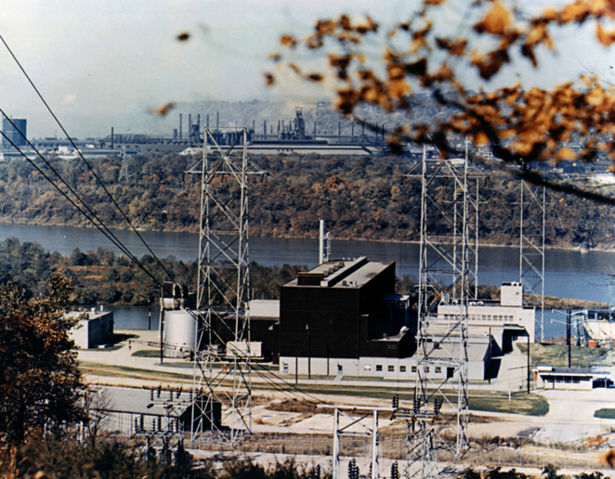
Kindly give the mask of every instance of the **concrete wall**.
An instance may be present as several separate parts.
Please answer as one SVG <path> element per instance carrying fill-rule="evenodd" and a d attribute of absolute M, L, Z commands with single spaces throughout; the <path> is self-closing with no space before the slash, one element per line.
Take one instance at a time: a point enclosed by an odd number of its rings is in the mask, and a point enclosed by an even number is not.
<path fill-rule="evenodd" d="M 76 347 L 84 349 L 93 348 L 101 344 L 108 342 L 113 332 L 113 312 L 103 312 L 101 313 L 84 313 L 86 317 L 78 320 L 78 323 L 70 330 L 69 334 L 75 343 Z"/>
<path fill-rule="evenodd" d="M 312 376 L 338 376 L 362 378 L 381 378 L 389 380 L 413 381 L 417 379 L 417 367 L 415 358 L 388 358 L 362 357 L 357 359 L 343 358 L 314 358 L 281 356 L 279 364 L 279 371 L 280 375 L 294 376 L 298 365 L 298 375 L 307 376 L 309 368 Z M 445 362 L 441 364 L 422 365 L 425 377 L 441 380 L 446 379 L 448 374 L 452 374 L 454 379 L 458 377 L 455 370 L 448 371 Z M 485 379 L 485 373 L 489 360 L 469 360 L 468 365 L 468 375 L 470 380 L 481 381 Z"/>
<path fill-rule="evenodd" d="M 491 328 L 497 330 L 503 330 L 506 325 L 518 326 L 524 328 L 530 336 L 530 341 L 534 342 L 535 322 L 535 308 L 525 308 L 514 306 L 502 306 L 499 304 L 486 304 L 476 304 L 468 306 L 468 325 L 472 327 L 480 327 L 484 328 L 486 332 Z M 462 312 L 462 308 L 459 304 L 438 305 L 437 315 L 438 321 L 445 323 L 454 321 L 455 316 L 459 317 Z"/>

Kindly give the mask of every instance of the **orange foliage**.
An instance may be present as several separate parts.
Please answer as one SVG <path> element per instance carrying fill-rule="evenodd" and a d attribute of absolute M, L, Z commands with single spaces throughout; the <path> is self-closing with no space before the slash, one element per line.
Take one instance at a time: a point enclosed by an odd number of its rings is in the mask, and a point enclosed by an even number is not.
<path fill-rule="evenodd" d="M 495 79 L 512 62 L 529 62 L 534 68 L 539 65 L 539 51 L 555 49 L 553 30 L 565 25 L 594 22 L 596 42 L 607 47 L 615 43 L 615 29 L 608 29 L 602 24 L 615 18 L 615 1 L 574 0 L 560 6 L 547 8 L 535 16 L 528 16 L 511 0 L 477 1 L 466 13 L 465 24 L 473 26 L 463 34 L 457 28 L 447 36 L 446 25 L 441 25 L 440 9 L 447 8 L 445 0 L 423 0 L 421 9 L 412 18 L 404 18 L 387 31 L 382 31 L 380 25 L 370 17 L 356 20 L 347 15 L 319 20 L 308 37 L 301 40 L 286 34 L 281 39 L 282 52 L 274 54 L 273 61 L 285 60 L 288 67 L 307 81 L 321 82 L 325 72 L 304 72 L 286 56 L 297 49 L 317 50 L 328 58 L 328 64 L 338 82 L 336 108 L 345 115 L 351 115 L 359 104 L 375 105 L 386 111 L 411 114 L 409 95 L 419 86 L 430 91 L 443 106 L 455 108 L 456 113 L 427 125 L 410 122 L 411 129 L 388 132 L 393 146 L 409 141 L 438 141 L 439 149 L 451 149 L 446 138 L 452 133 L 472 138 L 477 145 L 490 145 L 504 161 L 522 165 L 535 160 L 551 161 L 574 160 L 591 161 L 600 152 L 615 162 L 615 149 L 610 139 L 615 123 L 615 91 L 594 78 L 580 77 L 550 89 L 525 88 L 520 84 L 474 94 L 460 79 L 459 71 L 471 71 L 485 80 Z M 382 57 L 369 56 L 359 47 L 369 39 L 370 53 L 377 39 L 381 39 Z M 564 144 L 574 138 L 582 138 L 581 148 L 574 151 Z M 266 84 L 273 85 L 275 77 L 267 73 Z"/>

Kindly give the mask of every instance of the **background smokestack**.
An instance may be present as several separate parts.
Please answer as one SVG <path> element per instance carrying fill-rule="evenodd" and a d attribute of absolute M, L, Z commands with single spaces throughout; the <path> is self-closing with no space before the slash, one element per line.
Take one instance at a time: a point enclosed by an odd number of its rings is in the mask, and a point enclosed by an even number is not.
<path fill-rule="evenodd" d="M 319 223 L 319 251 L 318 264 L 321 264 L 325 262 L 325 248 L 326 250 L 325 241 L 325 220 L 320 218 Z"/>
<path fill-rule="evenodd" d="M 182 113 L 180 113 L 179 116 L 179 139 L 182 139 Z"/>

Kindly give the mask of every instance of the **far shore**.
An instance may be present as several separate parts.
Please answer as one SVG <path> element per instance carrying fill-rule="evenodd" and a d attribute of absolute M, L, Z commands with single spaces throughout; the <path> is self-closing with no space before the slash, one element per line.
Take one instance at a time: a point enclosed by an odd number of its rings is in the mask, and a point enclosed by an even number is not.
<path fill-rule="evenodd" d="M 84 224 L 60 224 L 48 222 L 8 221 L 4 218 L 0 217 L 0 224 L 7 225 L 20 225 L 67 228 L 74 228 L 88 230 L 95 230 L 94 226 L 88 226 Z M 593 252 L 615 253 L 615 244 L 611 247 L 598 246 L 589 248 L 584 247 L 581 245 L 571 245 L 545 245 L 545 250 L 562 251 Z M 347 241 L 400 244 L 410 244 L 419 245 L 419 240 L 399 240 L 388 238 L 363 238 L 339 236 L 333 237 L 329 240 L 338 241 Z M 252 233 L 251 236 L 255 238 L 290 239 L 300 239 L 318 241 L 317 235 L 297 235 L 285 234 L 273 236 L 260 235 Z M 137 226 L 136 228 L 138 232 L 159 233 L 185 233 L 197 235 L 198 233 L 190 228 L 164 229 L 160 230 L 156 229 L 149 229 Z M 479 246 L 489 248 L 514 248 L 518 247 L 518 243 L 499 243 L 484 241 L 479 241 Z M 130 228 L 111 226 L 112 229 L 120 231 L 130 231 Z"/>

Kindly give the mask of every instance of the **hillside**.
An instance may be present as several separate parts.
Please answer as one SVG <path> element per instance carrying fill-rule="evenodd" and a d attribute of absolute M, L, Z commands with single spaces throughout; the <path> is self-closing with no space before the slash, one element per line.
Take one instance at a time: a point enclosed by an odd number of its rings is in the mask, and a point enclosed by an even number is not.
<path fill-rule="evenodd" d="M 319 218 L 326 219 L 331 235 L 336 238 L 405 241 L 418 241 L 420 182 L 405 175 L 411 168 L 410 160 L 397 157 L 348 158 L 280 155 L 282 156 L 251 158 L 269 173 L 265 179 L 255 181 L 250 190 L 250 230 L 252 235 L 286 237 L 316 237 Z M 118 183 L 121 159 L 112 157 L 94 161 L 98 173 L 114 197 L 138 228 L 155 231 L 198 231 L 199 187 L 195 178 L 183 173 L 193 159 L 178 155 L 152 156 L 129 158 L 129 181 Z M 22 159 L 0 163 L 0 193 L 3 197 L 0 213 L 0 222 L 52 225 L 91 226 L 38 172 Z M 574 197 L 553 193 L 547 198 L 547 246 L 576 247 L 583 245 L 598 248 L 614 248 L 614 212 L 611 208 Z M 481 187 L 480 241 L 496 244 L 516 244 L 518 240 L 518 206 L 519 184 L 502 173 L 492 172 Z M 79 160 L 52 160 L 58 171 L 86 199 L 110 227 L 128 228 L 91 174 Z"/>

